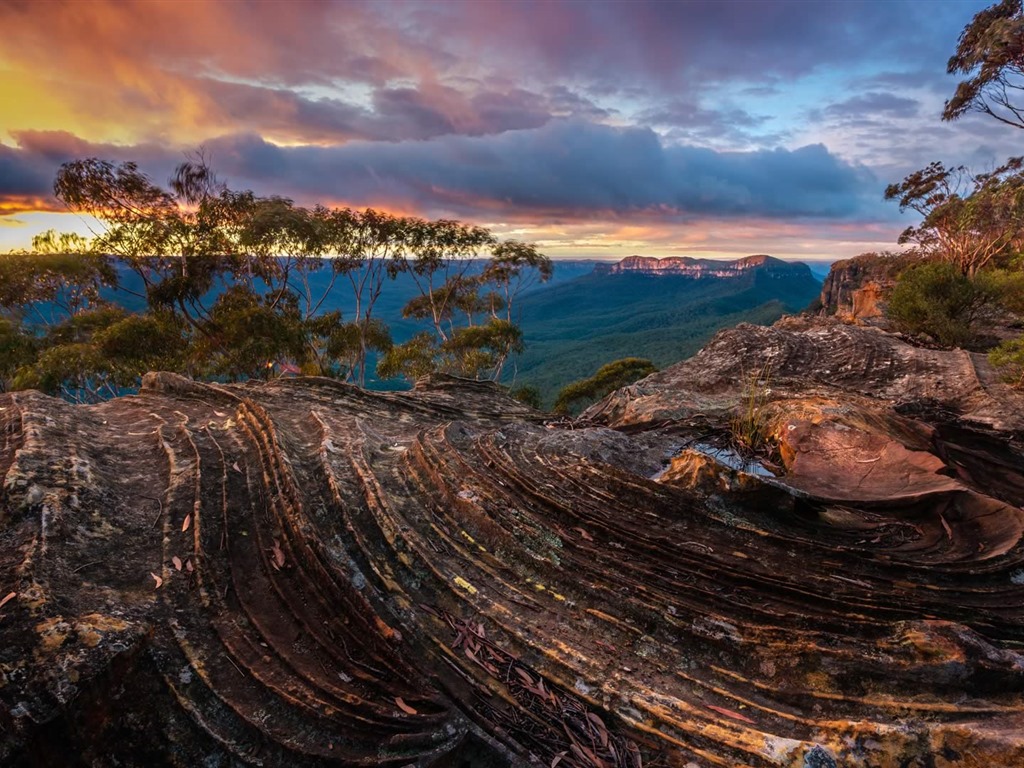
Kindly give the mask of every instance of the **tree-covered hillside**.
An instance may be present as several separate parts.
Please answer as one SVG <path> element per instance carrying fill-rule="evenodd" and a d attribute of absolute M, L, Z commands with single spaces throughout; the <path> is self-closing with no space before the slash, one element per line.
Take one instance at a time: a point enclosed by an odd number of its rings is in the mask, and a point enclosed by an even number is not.
<path fill-rule="evenodd" d="M 742 276 L 731 278 L 695 278 L 673 275 L 625 274 L 591 274 L 556 286 L 532 292 L 521 300 L 522 320 L 526 349 L 518 362 L 516 382 L 538 387 L 545 403 L 550 406 L 559 389 L 570 382 L 587 377 L 609 361 L 635 356 L 651 359 L 658 367 L 674 363 L 695 353 L 717 330 L 744 322 L 769 324 L 785 313 L 803 310 L 819 293 L 821 284 L 808 270 L 795 269 L 782 276 L 754 268 Z"/>

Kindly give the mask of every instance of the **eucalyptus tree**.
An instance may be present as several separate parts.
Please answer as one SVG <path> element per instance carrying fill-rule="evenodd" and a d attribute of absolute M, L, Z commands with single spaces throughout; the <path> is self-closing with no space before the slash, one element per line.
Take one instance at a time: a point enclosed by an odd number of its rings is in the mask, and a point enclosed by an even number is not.
<path fill-rule="evenodd" d="M 407 219 L 405 244 L 408 250 L 409 272 L 421 295 L 409 303 L 403 311 L 404 316 L 428 320 L 440 341 L 447 341 L 454 332 L 459 313 L 471 315 L 478 310 L 477 297 L 478 282 L 470 275 L 476 260 L 480 259 L 484 249 L 493 246 L 496 241 L 492 233 L 485 228 L 445 219 L 430 221 L 419 219 Z"/>
<path fill-rule="evenodd" d="M 888 185 L 885 198 L 898 201 L 901 210 L 911 209 L 923 216 L 921 223 L 907 228 L 900 236 L 900 243 L 914 243 L 923 254 L 954 263 L 964 275 L 973 276 L 983 268 L 998 264 L 1020 251 L 1024 236 L 1024 158 L 1014 157 L 991 172 L 975 174 L 962 166 L 948 168 L 938 161 L 909 175 L 901 183 Z"/>
<path fill-rule="evenodd" d="M 93 158 L 63 164 L 57 175 L 54 194 L 72 209 L 90 214 L 101 222 L 104 230 L 91 242 L 92 251 L 112 256 L 138 277 L 151 315 L 184 327 L 186 332 L 166 336 L 179 343 L 180 370 L 193 375 L 214 375 L 232 378 L 269 375 L 276 360 L 302 360 L 308 347 L 308 332 L 289 282 L 292 269 L 312 262 L 294 254 L 313 239 L 308 212 L 282 197 L 260 198 L 250 192 L 230 191 L 203 162 L 188 161 L 179 166 L 167 190 L 157 185 L 131 161 L 117 165 Z"/>
<path fill-rule="evenodd" d="M 525 347 L 516 312 L 516 298 L 531 284 L 549 279 L 553 270 L 550 259 L 540 253 L 534 245 L 512 241 L 499 242 L 488 230 L 445 220 L 430 222 L 415 219 L 409 229 L 410 273 L 421 293 L 406 304 L 402 315 L 430 322 L 434 333 L 426 332 L 395 348 L 382 359 L 378 371 L 383 376 L 403 375 L 412 378 L 429 371 L 438 371 L 475 378 L 500 379 L 507 361 Z"/>
<path fill-rule="evenodd" d="M 977 13 L 961 33 L 956 50 L 947 65 L 948 74 L 969 75 L 960 82 L 952 98 L 946 102 L 942 116 L 944 120 L 955 120 L 970 112 L 979 112 L 988 115 L 1005 124 L 1018 128 L 1024 128 L 1024 16 L 1021 0 L 1003 0 L 998 3 Z"/>
<path fill-rule="evenodd" d="M 339 276 L 348 283 L 352 300 L 352 320 L 338 327 L 332 336 L 330 348 L 332 355 L 346 362 L 347 376 L 361 386 L 365 385 L 370 352 L 385 353 L 392 347 L 390 331 L 385 323 L 373 315 L 385 285 L 407 269 L 406 248 L 407 219 L 372 209 L 357 211 L 349 209 L 329 209 L 320 207 L 314 210 L 321 229 L 325 255 L 330 255 L 332 273 L 331 286 Z"/>

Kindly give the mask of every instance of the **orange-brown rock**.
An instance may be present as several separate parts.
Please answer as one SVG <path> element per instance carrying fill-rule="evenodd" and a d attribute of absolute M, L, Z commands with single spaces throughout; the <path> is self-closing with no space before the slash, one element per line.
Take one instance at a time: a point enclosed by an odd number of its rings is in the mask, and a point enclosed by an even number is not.
<path fill-rule="evenodd" d="M 887 296 L 894 285 L 899 272 L 913 260 L 914 256 L 903 254 L 882 254 L 868 253 L 849 259 L 835 262 L 824 282 L 819 303 L 821 314 L 851 321 L 884 324 L 884 307 Z"/>

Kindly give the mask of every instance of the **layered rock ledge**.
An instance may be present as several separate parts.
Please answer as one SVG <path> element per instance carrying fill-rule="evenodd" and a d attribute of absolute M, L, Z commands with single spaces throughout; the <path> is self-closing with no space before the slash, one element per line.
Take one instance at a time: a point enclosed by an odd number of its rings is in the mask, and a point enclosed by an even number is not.
<path fill-rule="evenodd" d="M 7 765 L 670 766 L 927 767 L 1024 765 L 1024 403 L 972 354 L 919 350 L 871 328 L 793 323 L 769 329 L 742 326 L 719 335 L 700 355 L 610 396 L 577 422 L 550 422 L 487 385 L 437 377 L 406 393 L 373 393 L 318 378 L 224 386 L 150 373 L 140 394 L 85 408 L 26 391 L 0 396 L 0 763 Z M 717 442 L 754 382 L 780 451 L 772 464 L 739 460 Z"/>

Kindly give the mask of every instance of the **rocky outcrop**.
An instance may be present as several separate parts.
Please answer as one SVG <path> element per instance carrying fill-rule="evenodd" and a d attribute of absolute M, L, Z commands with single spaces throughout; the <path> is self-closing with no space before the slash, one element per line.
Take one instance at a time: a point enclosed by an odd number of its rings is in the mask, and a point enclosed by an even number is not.
<path fill-rule="evenodd" d="M 597 265 L 595 272 L 607 274 L 628 274 L 679 275 L 697 278 L 707 277 L 726 278 L 738 277 L 752 270 L 758 270 L 766 274 L 777 277 L 793 276 L 810 277 L 809 267 L 799 262 L 788 262 L 766 255 L 754 255 L 734 260 L 699 259 L 690 257 L 646 257 L 633 255 L 611 265 Z"/>
<path fill-rule="evenodd" d="M 914 349 L 874 329 L 802 321 L 775 328 L 744 326 L 721 334 L 699 355 L 610 396 L 577 422 L 550 422 L 487 385 L 439 377 L 407 393 L 372 393 L 319 378 L 224 386 L 151 373 L 139 395 L 84 408 L 28 392 L 0 395 L 0 761 L 3 765 L 676 766 L 980 767 L 1024 765 L 1024 464 L 1021 401 L 971 355 Z M 753 402 L 771 423 L 777 451 L 770 464 L 737 454 L 719 441 L 752 386 L 770 390 Z"/>
<path fill-rule="evenodd" d="M 668 420 L 721 419 L 744 398 L 753 377 L 755 385 L 770 391 L 771 399 L 824 397 L 852 401 L 860 399 L 892 408 L 912 408 L 921 405 L 955 414 L 962 422 L 1012 435 L 1024 429 L 1024 411 L 1020 394 L 1001 381 L 983 354 L 959 350 L 920 349 L 879 329 L 826 320 L 791 317 L 769 327 L 744 324 L 718 333 L 699 354 L 620 390 L 585 412 L 584 417 L 618 428 L 633 428 Z"/>
<path fill-rule="evenodd" d="M 867 253 L 854 258 L 835 262 L 823 283 L 819 311 L 823 315 L 835 316 L 848 321 L 884 325 L 885 301 L 894 284 L 900 271 L 906 267 L 912 257 L 896 254 L 883 254 Z"/>

